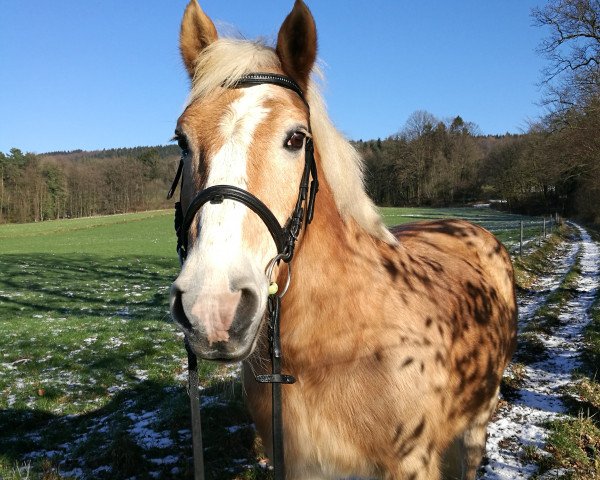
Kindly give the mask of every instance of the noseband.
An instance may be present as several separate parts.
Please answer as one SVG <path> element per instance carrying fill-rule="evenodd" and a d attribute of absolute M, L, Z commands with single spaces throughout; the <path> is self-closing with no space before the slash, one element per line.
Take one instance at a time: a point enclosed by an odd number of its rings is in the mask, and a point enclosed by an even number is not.
<path fill-rule="evenodd" d="M 282 227 L 272 211 L 259 199 L 249 192 L 232 185 L 213 185 L 199 192 L 191 202 L 184 215 L 180 202 L 175 203 L 175 227 L 177 235 L 177 250 L 182 266 L 189 253 L 188 240 L 190 230 L 200 208 L 207 203 L 220 204 L 226 199 L 241 203 L 256 213 L 269 230 L 277 249 L 277 256 L 269 263 L 268 272 L 269 282 L 273 266 L 280 261 L 287 263 L 289 276 L 289 266 L 294 254 L 295 244 L 303 224 L 308 226 L 313 219 L 315 198 L 318 190 L 318 180 L 312 138 L 305 137 L 305 163 L 300 183 L 298 196 L 295 207 L 286 224 Z M 272 366 L 272 374 L 255 376 L 258 383 L 272 383 L 272 406 L 273 458 L 275 479 L 279 480 L 285 478 L 284 465 L 282 404 L 281 384 L 288 384 L 296 382 L 294 377 L 282 374 L 281 369 L 282 356 L 279 331 L 279 319 L 281 300 L 287 288 L 278 295 L 277 290 L 269 291 L 268 305 L 269 337 Z M 200 419 L 197 365 L 197 359 L 186 340 L 186 347 L 188 354 L 189 386 L 192 416 L 194 463 L 195 480 L 204 479 L 203 464 L 202 439 Z M 230 88 L 243 88 L 266 84 L 271 84 L 294 91 L 308 107 L 308 103 L 299 85 L 292 79 L 282 75 L 267 73 L 256 73 L 243 76 Z M 171 198 L 181 179 L 185 155 L 182 155 L 176 175 L 166 198 Z"/>

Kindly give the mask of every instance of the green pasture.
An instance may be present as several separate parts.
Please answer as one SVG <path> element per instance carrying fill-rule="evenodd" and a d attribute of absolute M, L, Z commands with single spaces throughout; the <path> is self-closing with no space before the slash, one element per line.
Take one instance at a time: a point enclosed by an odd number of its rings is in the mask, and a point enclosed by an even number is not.
<path fill-rule="evenodd" d="M 185 371 L 185 358 L 181 335 L 168 316 L 168 290 L 178 271 L 172 211 L 157 212 L 0 226 L 0 480 L 81 478 L 100 479 L 191 478 L 190 461 L 191 453 Z M 268 473 L 258 465 L 261 454 L 251 422 L 244 408 L 235 369 L 204 362 L 201 366 L 207 478 L 224 479 L 268 478 Z M 517 225 L 520 218 L 485 209 L 432 210 L 428 209 L 381 209 L 388 226 L 425 218 L 466 217 L 505 235 L 502 226 Z"/>
<path fill-rule="evenodd" d="M 174 240 L 173 213 L 169 211 L 154 211 L 148 212 L 65 220 L 60 220 L 26 224 L 0 225 L 0 254 L 13 254 L 42 253 L 55 255 L 68 254 L 88 254 L 101 257 L 139 255 L 171 257 L 176 261 L 174 254 Z"/>
<path fill-rule="evenodd" d="M 189 478 L 190 437 L 185 382 L 185 358 L 181 337 L 168 314 L 168 290 L 178 271 L 171 211 L 144 213 L 0 227 L 0 479 L 35 478 L 131 478 Z M 207 464 L 214 478 L 231 478 L 227 471 L 236 459 L 245 459 L 239 469 L 254 462 L 252 426 L 230 378 L 229 369 L 205 362 L 200 366 L 210 419 L 214 419 L 205 426 L 214 446 L 207 453 Z M 225 401 L 215 394 L 226 391 Z"/>
<path fill-rule="evenodd" d="M 511 214 L 484 207 L 463 207 L 461 208 L 443 208 L 439 209 L 429 208 L 380 208 L 386 225 L 391 226 L 403 223 L 427 220 L 435 220 L 449 218 L 461 218 L 483 226 L 493 233 L 513 252 L 519 247 L 521 223 L 523 221 L 523 239 L 524 243 L 536 241 L 543 236 L 544 221 L 543 217 L 534 217 Z M 554 222 L 546 218 L 546 233 L 549 233 L 554 226 Z"/>

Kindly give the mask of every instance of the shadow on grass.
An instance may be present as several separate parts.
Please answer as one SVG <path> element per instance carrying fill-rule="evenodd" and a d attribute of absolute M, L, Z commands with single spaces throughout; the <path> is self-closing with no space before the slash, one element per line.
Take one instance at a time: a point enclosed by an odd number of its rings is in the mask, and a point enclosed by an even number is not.
<path fill-rule="evenodd" d="M 62 315 L 81 314 L 106 317 L 108 312 L 147 319 L 148 312 L 161 312 L 164 318 L 168 305 L 168 288 L 177 275 L 178 267 L 176 259 L 149 256 L 129 257 L 104 257 L 88 255 L 49 255 L 39 254 L 17 255 L 0 255 L 0 306 L 2 310 L 0 317 L 20 316 L 29 310 L 37 313 L 56 312 Z"/>
<path fill-rule="evenodd" d="M 0 255 L 0 324 L 4 336 L 0 342 L 4 355 L 0 360 L 0 393 L 4 396 L 0 413 L 0 477 L 9 480 L 20 478 L 15 466 L 32 465 L 31 479 L 69 478 L 108 479 L 192 478 L 189 399 L 184 385 L 174 379 L 186 354 L 169 323 L 168 290 L 178 271 L 177 259 L 148 256 L 130 257 L 106 257 L 87 255 Z M 255 432 L 243 401 L 239 382 L 214 379 L 203 393 L 203 419 L 206 479 L 260 479 L 269 477 L 257 464 Z M 202 384 L 213 375 L 214 364 L 200 363 Z"/>
<path fill-rule="evenodd" d="M 27 478 L 43 478 L 49 470 L 59 471 L 60 478 L 125 479 L 133 477 L 140 479 L 193 479 L 191 444 L 189 401 L 185 388 L 173 384 L 145 381 L 132 388 L 118 393 L 104 406 L 80 415 L 58 415 L 31 409 L 0 409 L 0 462 L 6 466 L 32 464 L 33 475 Z M 270 474 L 257 466 L 257 444 L 251 420 L 244 406 L 239 382 L 224 381 L 203 391 L 202 411 L 205 455 L 206 479 L 268 479 Z"/>

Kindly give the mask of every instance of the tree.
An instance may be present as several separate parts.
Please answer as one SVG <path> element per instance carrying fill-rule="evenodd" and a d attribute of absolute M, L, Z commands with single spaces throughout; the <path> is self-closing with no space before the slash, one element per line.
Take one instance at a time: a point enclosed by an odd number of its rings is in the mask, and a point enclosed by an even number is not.
<path fill-rule="evenodd" d="M 477 182 L 477 165 L 483 156 L 474 139 L 473 133 L 478 128 L 472 123 L 466 122 L 458 115 L 452 121 L 447 129 L 448 133 L 446 142 L 446 169 L 445 174 L 447 185 L 446 197 L 448 203 L 453 203 L 458 199 L 462 204 L 474 199 L 479 192 Z"/>
<path fill-rule="evenodd" d="M 4 180 L 5 170 L 8 163 L 8 160 L 4 153 L 0 152 L 0 224 L 4 219 L 4 199 L 5 193 Z"/>
<path fill-rule="evenodd" d="M 64 170 L 54 163 L 48 163 L 42 167 L 42 173 L 45 180 L 48 195 L 45 203 L 43 209 L 44 218 L 48 219 L 53 218 L 58 219 L 65 216 L 67 193 L 67 181 Z"/>
<path fill-rule="evenodd" d="M 398 134 L 397 138 L 402 139 L 408 143 L 409 150 L 409 154 L 406 159 L 413 174 L 415 181 L 414 185 L 415 189 L 416 205 L 421 205 L 426 195 L 427 184 L 426 180 L 431 167 L 433 154 L 432 149 L 432 144 L 434 128 L 438 121 L 435 116 L 428 112 L 421 110 L 417 110 L 409 116 L 402 131 Z"/>
<path fill-rule="evenodd" d="M 531 12 L 536 24 L 549 29 L 549 34 L 539 47 L 539 51 L 550 61 L 542 73 L 546 91 L 542 103 L 554 108 L 528 135 L 530 140 L 528 158 L 529 168 L 542 191 L 547 205 L 554 204 L 566 214 L 574 215 L 586 221 L 600 223 L 600 196 L 598 159 L 600 155 L 600 55 L 600 0 L 550 0 L 544 8 L 536 8 Z"/>
<path fill-rule="evenodd" d="M 410 115 L 398 136 L 403 138 L 408 141 L 414 140 L 421 137 L 431 131 L 438 122 L 435 116 L 429 112 L 422 110 L 417 110 Z"/>
<path fill-rule="evenodd" d="M 548 90 L 543 103 L 554 106 L 560 112 L 569 108 L 586 105 L 593 97 L 600 94 L 600 0 L 551 0 L 544 8 L 533 8 L 532 15 L 536 25 L 549 28 L 551 34 L 539 45 L 539 50 L 549 61 L 549 65 L 543 71 L 543 83 Z"/>

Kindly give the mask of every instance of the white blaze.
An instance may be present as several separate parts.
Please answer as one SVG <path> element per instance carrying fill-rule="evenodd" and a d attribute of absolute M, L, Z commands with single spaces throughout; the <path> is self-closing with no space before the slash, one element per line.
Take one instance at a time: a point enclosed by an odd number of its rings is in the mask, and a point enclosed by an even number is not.
<path fill-rule="evenodd" d="M 204 295 L 219 291 L 226 291 L 229 287 L 228 275 L 229 265 L 235 264 L 242 252 L 242 227 L 248 208 L 243 204 L 230 200 L 225 200 L 220 204 L 205 204 L 200 211 L 200 236 L 192 249 L 184 267 L 188 274 L 203 271 L 203 284 L 201 288 Z M 225 141 L 220 150 L 207 162 L 210 167 L 205 187 L 222 184 L 235 186 L 247 191 L 247 160 L 249 148 L 252 143 L 256 129 L 265 119 L 270 110 L 262 106 L 268 92 L 262 85 L 246 89 L 240 89 L 241 97 L 232 102 L 222 118 L 220 124 L 221 133 Z"/>

